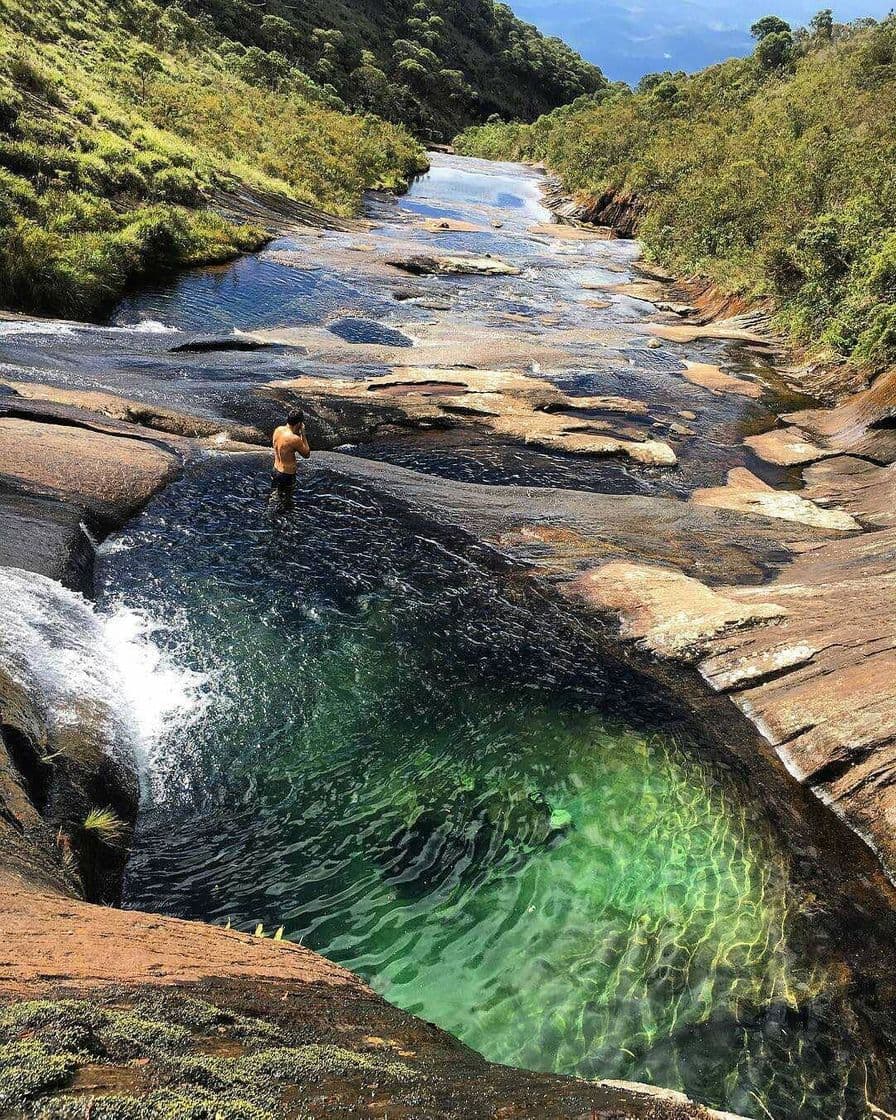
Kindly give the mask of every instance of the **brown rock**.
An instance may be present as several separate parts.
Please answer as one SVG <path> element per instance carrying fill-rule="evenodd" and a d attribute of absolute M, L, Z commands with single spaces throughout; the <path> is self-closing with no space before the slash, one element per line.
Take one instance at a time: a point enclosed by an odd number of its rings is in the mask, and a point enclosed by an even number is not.
<path fill-rule="evenodd" d="M 180 472 L 182 462 L 176 456 L 145 441 L 102 433 L 79 427 L 0 417 L 0 472 L 29 492 L 56 497 L 84 507 L 104 523 L 121 523 L 139 509 L 157 492 Z"/>
<path fill-rule="evenodd" d="M 762 387 L 757 383 L 739 378 L 727 373 L 717 366 L 710 364 L 685 361 L 683 375 L 688 381 L 717 393 L 730 393 L 755 398 L 762 396 Z"/>
<path fill-rule="evenodd" d="M 763 434 L 751 436 L 744 440 L 745 445 L 755 452 L 760 458 L 775 465 L 790 466 L 813 462 L 837 454 L 811 442 L 803 431 L 794 426 L 781 429 L 775 429 Z"/>
<path fill-rule="evenodd" d="M 668 341 L 683 343 L 689 343 L 702 339 L 719 339 L 746 342 L 763 347 L 774 346 L 773 340 L 743 325 L 742 320 L 736 318 L 724 319 L 708 323 L 680 324 L 651 324 L 646 328 L 653 334 Z"/>
<path fill-rule="evenodd" d="M 847 510 L 866 525 L 880 527 L 896 526 L 896 464 L 878 466 L 863 460 L 845 456 L 837 456 L 811 465 L 802 473 L 807 487 L 802 493 L 809 499 L 822 504 L 833 504 Z"/>
<path fill-rule="evenodd" d="M 870 388 L 856 394 L 834 409 L 812 409 L 794 413 L 784 418 L 795 423 L 825 447 L 842 453 L 858 455 L 885 464 L 896 462 L 896 367 L 876 379 Z"/>
<path fill-rule="evenodd" d="M 744 468 L 734 468 L 728 473 L 726 486 L 700 489 L 693 493 L 690 500 L 696 504 L 715 506 L 840 531 L 860 530 L 860 526 L 850 514 L 842 510 L 822 508 L 794 491 L 775 490 Z"/>
<path fill-rule="evenodd" d="M 569 584 L 567 593 L 583 600 L 592 608 L 600 612 L 612 611 L 619 619 L 621 636 L 633 639 L 652 653 L 685 661 L 695 661 L 706 648 L 711 638 L 727 631 L 782 617 L 786 610 L 772 602 L 740 603 L 679 572 L 627 562 L 613 562 L 591 570 Z"/>

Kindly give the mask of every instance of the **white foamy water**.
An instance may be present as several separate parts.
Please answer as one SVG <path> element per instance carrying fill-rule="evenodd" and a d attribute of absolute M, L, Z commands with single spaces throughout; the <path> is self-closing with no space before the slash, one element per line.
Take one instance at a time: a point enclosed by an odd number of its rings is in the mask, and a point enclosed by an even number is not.
<path fill-rule="evenodd" d="M 116 757 L 134 762 L 143 773 L 170 723 L 194 717 L 203 710 L 207 681 L 201 674 L 180 667 L 151 641 L 154 627 L 147 616 L 123 609 L 100 615 L 86 598 L 45 577 L 14 568 L 0 569 L 0 664 L 12 680 L 20 686 L 45 728 L 51 751 L 60 737 L 75 727 Z"/>
<path fill-rule="evenodd" d="M 160 334 L 165 333 L 179 333 L 178 328 L 172 327 L 158 320 L 150 319 L 141 320 L 137 323 L 130 326 L 126 324 L 119 324 L 124 329 L 130 329 L 136 332 Z"/>
<path fill-rule="evenodd" d="M 0 338 L 21 335 L 33 335 L 37 334 L 58 336 L 63 337 L 76 335 L 75 329 L 72 324 L 59 321 L 40 321 L 16 320 L 4 321 L 0 320 Z"/>

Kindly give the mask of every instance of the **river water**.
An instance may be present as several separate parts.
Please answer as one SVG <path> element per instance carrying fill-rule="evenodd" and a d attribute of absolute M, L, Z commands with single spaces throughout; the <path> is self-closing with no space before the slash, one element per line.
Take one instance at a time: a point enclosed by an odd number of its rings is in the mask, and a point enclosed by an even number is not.
<path fill-rule="evenodd" d="M 294 509 L 272 514 L 257 461 L 209 456 L 100 549 L 96 607 L 109 624 L 137 627 L 166 675 L 167 717 L 142 739 L 143 806 L 126 886 L 126 905 L 284 934 L 354 969 L 388 999 L 449 1030 L 493 1060 L 544 1070 L 655 1082 L 747 1116 L 816 1120 L 862 1116 L 864 1029 L 846 1002 L 841 967 L 812 923 L 775 835 L 724 771 L 701 756 L 684 725 L 607 671 L 592 637 L 574 616 L 534 594 L 501 557 L 414 519 L 364 486 L 319 470 L 301 477 Z M 441 157 L 402 200 L 370 200 L 372 250 L 351 248 L 369 233 L 284 238 L 272 251 L 302 257 L 300 268 L 266 252 L 224 268 L 181 275 L 123 301 L 105 327 L 9 331 L 3 341 L 7 376 L 107 389 L 214 415 L 253 419 L 255 385 L 304 367 L 289 351 L 187 355 L 171 348 L 185 336 L 281 326 L 329 327 L 349 341 L 413 339 L 440 301 L 459 322 L 530 332 L 569 351 L 569 361 L 553 379 L 572 392 L 637 393 L 652 400 L 651 423 L 690 408 L 702 419 L 675 472 L 543 454 L 466 432 L 439 438 L 410 434 L 354 451 L 455 478 L 680 495 L 744 461 L 739 435 L 772 423 L 768 402 L 711 395 L 682 380 L 678 355 L 646 346 L 647 305 L 618 294 L 593 307 L 594 285 L 628 279 L 636 249 L 625 242 L 565 243 L 529 231 L 545 220 L 536 174 L 521 168 Z M 503 256 L 525 266 L 518 279 L 415 279 L 416 296 L 399 302 L 377 272 L 350 262 L 410 243 Z M 488 234 L 424 233 L 418 220 L 435 217 L 485 223 Z M 756 376 L 760 357 L 728 355 L 744 376 Z M 688 356 L 717 361 L 721 345 L 708 343 Z M 320 377 L 346 373 L 317 364 Z"/>

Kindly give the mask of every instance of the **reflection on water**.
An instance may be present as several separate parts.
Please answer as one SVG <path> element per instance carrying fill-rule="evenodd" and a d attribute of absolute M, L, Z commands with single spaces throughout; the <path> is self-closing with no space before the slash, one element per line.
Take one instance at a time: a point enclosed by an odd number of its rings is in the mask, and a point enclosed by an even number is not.
<path fill-rule="evenodd" d="M 158 636 L 168 655 L 207 684 L 203 716 L 158 740 L 146 777 L 146 800 L 128 885 L 128 904 L 253 927 L 259 920 L 357 970 L 391 1000 L 445 1027 L 495 1060 L 584 1075 L 634 1078 L 684 1088 L 698 1098 L 755 1117 L 759 1099 L 777 1120 L 855 1117 L 860 1044 L 821 949 L 800 930 L 783 857 L 760 822 L 746 818 L 731 784 L 697 762 L 668 716 L 610 716 L 630 686 L 602 671 L 592 640 L 556 607 L 534 614 L 510 571 L 382 505 L 363 488 L 315 471 L 301 475 L 292 512 L 270 517 L 265 469 L 232 462 L 196 469 L 162 496 L 103 554 L 99 604 L 184 620 L 181 630 Z"/>

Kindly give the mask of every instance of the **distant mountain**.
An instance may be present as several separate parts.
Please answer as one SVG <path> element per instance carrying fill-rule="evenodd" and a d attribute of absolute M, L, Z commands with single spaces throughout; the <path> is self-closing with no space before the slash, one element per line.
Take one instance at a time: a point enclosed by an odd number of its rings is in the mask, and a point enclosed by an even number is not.
<path fill-rule="evenodd" d="M 607 84 L 602 72 L 559 39 L 546 37 L 534 27 L 519 20 L 506 5 L 487 0 L 310 0 L 298 4 L 281 0 L 180 0 L 168 10 L 182 10 L 247 48 L 263 51 L 298 66 L 320 85 L 330 88 L 352 108 L 371 110 L 389 120 L 403 123 L 427 139 L 447 139 L 466 124 L 487 119 L 490 115 L 529 120 L 557 106 L 603 89 Z"/>

